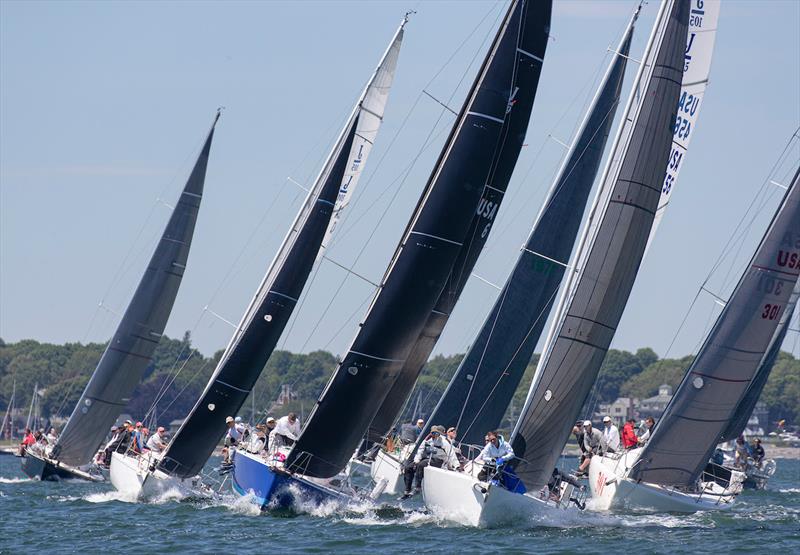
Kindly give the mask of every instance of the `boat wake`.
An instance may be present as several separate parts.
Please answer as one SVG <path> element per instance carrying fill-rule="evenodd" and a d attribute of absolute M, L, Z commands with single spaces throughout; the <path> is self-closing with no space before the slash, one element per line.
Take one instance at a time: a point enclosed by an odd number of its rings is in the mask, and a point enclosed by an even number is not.
<path fill-rule="evenodd" d="M 21 483 L 32 482 L 35 480 L 28 478 L 12 478 L 0 477 L 0 484 L 14 484 Z"/>

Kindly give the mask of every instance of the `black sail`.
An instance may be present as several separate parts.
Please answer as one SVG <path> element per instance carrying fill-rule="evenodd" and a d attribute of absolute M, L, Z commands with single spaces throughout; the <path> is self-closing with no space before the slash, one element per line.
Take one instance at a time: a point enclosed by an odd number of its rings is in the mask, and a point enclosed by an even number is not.
<path fill-rule="evenodd" d="M 536 490 L 548 482 L 575 420 L 590 391 L 625 308 L 639 268 L 658 205 L 672 140 L 672 132 L 682 80 L 689 13 L 689 0 L 676 0 L 663 6 L 646 56 L 629 103 L 633 110 L 626 110 L 601 188 L 603 194 L 598 221 L 589 220 L 588 241 L 582 241 L 577 258 L 577 272 L 567 285 L 524 408 L 512 436 L 517 472 L 529 491 Z"/>
<path fill-rule="evenodd" d="M 391 429 L 442 332 L 471 274 L 479 256 L 486 243 L 520 153 L 529 123 L 546 48 L 551 12 L 551 2 L 531 2 L 522 9 L 521 15 L 515 77 L 512 89 L 513 108 L 505 118 L 498 148 L 494 155 L 486 185 L 463 244 L 444 288 L 395 382 L 370 425 L 367 438 L 373 442 L 380 442 Z"/>
<path fill-rule="evenodd" d="M 789 325 L 796 306 L 800 291 L 796 285 L 792 294 L 771 343 L 742 400 L 734 411 L 734 417 L 721 437 L 720 442 L 730 441 L 740 436 L 746 428 L 751 415 L 761 395 L 776 361 L 789 329 Z"/>
<path fill-rule="evenodd" d="M 272 266 L 258 295 L 232 345 L 226 352 L 201 396 L 162 457 L 159 468 L 168 474 L 183 478 L 195 476 L 201 469 L 226 431 L 226 416 L 236 414 L 246 400 L 273 351 L 291 316 L 310 274 L 332 216 L 333 210 L 350 156 L 359 117 L 353 116 L 340 147 L 319 192 L 312 190 L 289 234 L 288 242 L 279 254 L 282 263 Z"/>
<path fill-rule="evenodd" d="M 447 283 L 473 221 L 473 216 L 491 172 L 495 154 L 502 145 L 502 133 L 507 113 L 513 110 L 513 91 L 523 17 L 528 2 L 514 0 L 511 5 L 454 126 L 379 288 L 353 342 L 324 390 L 286 462 L 288 467 L 313 477 L 332 477 L 344 468 L 404 366 L 422 330 Z M 544 34 L 548 31 L 543 25 L 537 32 Z"/>
<path fill-rule="evenodd" d="M 773 340 L 800 274 L 800 169 L 798 169 L 762 241 L 707 338 L 669 403 L 629 478 L 662 485 L 692 487 L 699 477 L 748 390 L 764 356 Z"/>
<path fill-rule="evenodd" d="M 635 20 L 634 16 L 611 63 L 563 164 L 533 229 L 492 309 L 426 424 L 458 427 L 459 441 L 468 444 L 481 444 L 485 433 L 498 427 L 532 356 L 561 282 L 580 227 L 582 216 L 600 164 L 619 101 Z"/>
<path fill-rule="evenodd" d="M 209 154 L 216 123 L 219 117 L 218 113 L 197 160 L 142 278 L 112 338 L 71 415 L 52 452 L 52 457 L 69 465 L 78 466 L 89 463 L 116 419 L 125 407 L 149 364 L 167 323 L 185 271 L 193 234 L 201 202 Z"/>

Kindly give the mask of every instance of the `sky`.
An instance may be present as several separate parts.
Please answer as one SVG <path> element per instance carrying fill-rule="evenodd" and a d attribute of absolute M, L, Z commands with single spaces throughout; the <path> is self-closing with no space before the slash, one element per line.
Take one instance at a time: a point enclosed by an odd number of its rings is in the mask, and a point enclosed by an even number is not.
<path fill-rule="evenodd" d="M 383 126 L 349 213 L 328 256 L 372 281 L 380 281 L 454 118 L 422 90 L 457 111 L 506 4 L 486 1 L 456 2 L 24 2 L 0 1 L 0 336 L 7 342 L 28 338 L 57 343 L 107 341 L 133 292 L 218 107 L 225 106 L 211 149 L 205 192 L 186 274 L 165 333 L 177 338 L 190 329 L 194 345 L 207 355 L 225 346 L 300 205 L 304 192 L 291 181 L 309 184 L 405 12 L 412 9 Z M 628 349 L 650 346 L 662 357 L 694 353 L 718 308 L 709 294 L 696 295 L 720 254 L 725 256 L 705 287 L 725 298 L 760 238 L 781 191 L 767 182 L 785 180 L 800 159 L 800 141 L 795 141 L 780 168 L 770 171 L 800 121 L 800 2 L 793 0 L 749 2 L 723 1 L 709 88 L 669 209 L 644 262 L 612 347 Z M 540 208 L 565 149 L 555 140 L 568 142 L 633 9 L 634 1 L 555 1 L 550 39 L 526 143 L 488 244 L 474 271 L 494 284 L 503 284 Z M 323 261 L 279 347 L 302 352 L 323 348 L 339 354 L 346 350 L 374 292 L 373 284 Z M 471 279 L 435 352 L 447 354 L 465 351 L 498 292 L 478 278 Z M 640 57 L 657 10 L 656 1 L 644 6 L 630 53 Z M 759 191 L 768 192 L 753 221 L 728 244 Z M 626 97 L 636 67 L 631 63 L 624 87 Z"/>

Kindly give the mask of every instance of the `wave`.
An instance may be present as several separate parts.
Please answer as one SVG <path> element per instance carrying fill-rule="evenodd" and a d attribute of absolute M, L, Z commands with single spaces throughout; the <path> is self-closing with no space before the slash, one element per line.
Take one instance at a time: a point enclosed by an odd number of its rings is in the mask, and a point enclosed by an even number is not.
<path fill-rule="evenodd" d="M 800 488 L 783 488 L 776 490 L 780 493 L 800 493 Z"/>
<path fill-rule="evenodd" d="M 33 482 L 34 480 L 30 478 L 20 478 L 18 477 L 14 478 L 10 478 L 0 477 L 0 484 L 13 484 L 20 483 Z"/>

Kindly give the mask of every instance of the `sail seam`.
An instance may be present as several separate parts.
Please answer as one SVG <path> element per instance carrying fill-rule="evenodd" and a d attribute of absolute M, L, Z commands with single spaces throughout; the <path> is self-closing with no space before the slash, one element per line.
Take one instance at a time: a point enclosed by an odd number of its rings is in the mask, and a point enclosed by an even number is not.
<path fill-rule="evenodd" d="M 700 376 L 718 381 L 726 382 L 731 383 L 743 383 L 751 381 L 751 379 L 742 379 L 724 378 L 702 373 L 695 371 L 690 372 L 695 375 Z"/>
<path fill-rule="evenodd" d="M 632 207 L 637 208 L 650 214 L 655 216 L 655 211 L 644 207 L 638 204 L 626 201 L 614 200 L 613 199 L 609 201 L 609 204 L 613 203 L 618 204 L 627 205 Z"/>
<path fill-rule="evenodd" d="M 539 57 L 534 54 L 523 49 L 518 47 L 517 52 L 521 53 L 541 63 L 543 63 L 543 58 Z"/>
<path fill-rule="evenodd" d="M 522 247 L 524 251 L 535 256 L 537 256 L 554 263 L 559 265 L 570 270 L 570 266 L 566 263 L 557 260 L 532 250 L 526 247 Z"/>
<path fill-rule="evenodd" d="M 185 195 L 191 196 L 197 198 L 202 199 L 202 195 L 194 193 L 189 192 L 187 191 L 183 191 L 182 194 Z"/>
<path fill-rule="evenodd" d="M 757 269 L 785 274 L 791 277 L 798 277 L 800 274 L 796 273 L 793 273 L 778 269 L 754 264 L 752 267 Z"/>
<path fill-rule="evenodd" d="M 414 234 L 423 236 L 436 239 L 452 244 L 459 246 L 463 246 L 463 243 L 458 242 L 442 237 L 417 231 L 411 231 L 410 234 Z"/>
<path fill-rule="evenodd" d="M 269 293 L 288 299 L 296 303 L 298 299 L 282 293 L 278 292 L 274 290 L 270 290 Z"/>
<path fill-rule="evenodd" d="M 216 384 L 220 384 L 243 393 L 250 393 L 250 390 L 243 389 L 217 379 L 215 382 Z"/>
<path fill-rule="evenodd" d="M 472 111 L 468 111 L 466 115 L 470 115 L 487 119 L 498 123 L 503 124 L 505 123 L 503 119 L 497 118 L 497 117 L 482 113 Z"/>
<path fill-rule="evenodd" d="M 401 363 L 405 362 L 405 359 L 393 359 L 380 357 L 352 350 L 351 349 L 350 353 L 356 355 L 383 361 L 390 362 L 401 362 Z"/>

